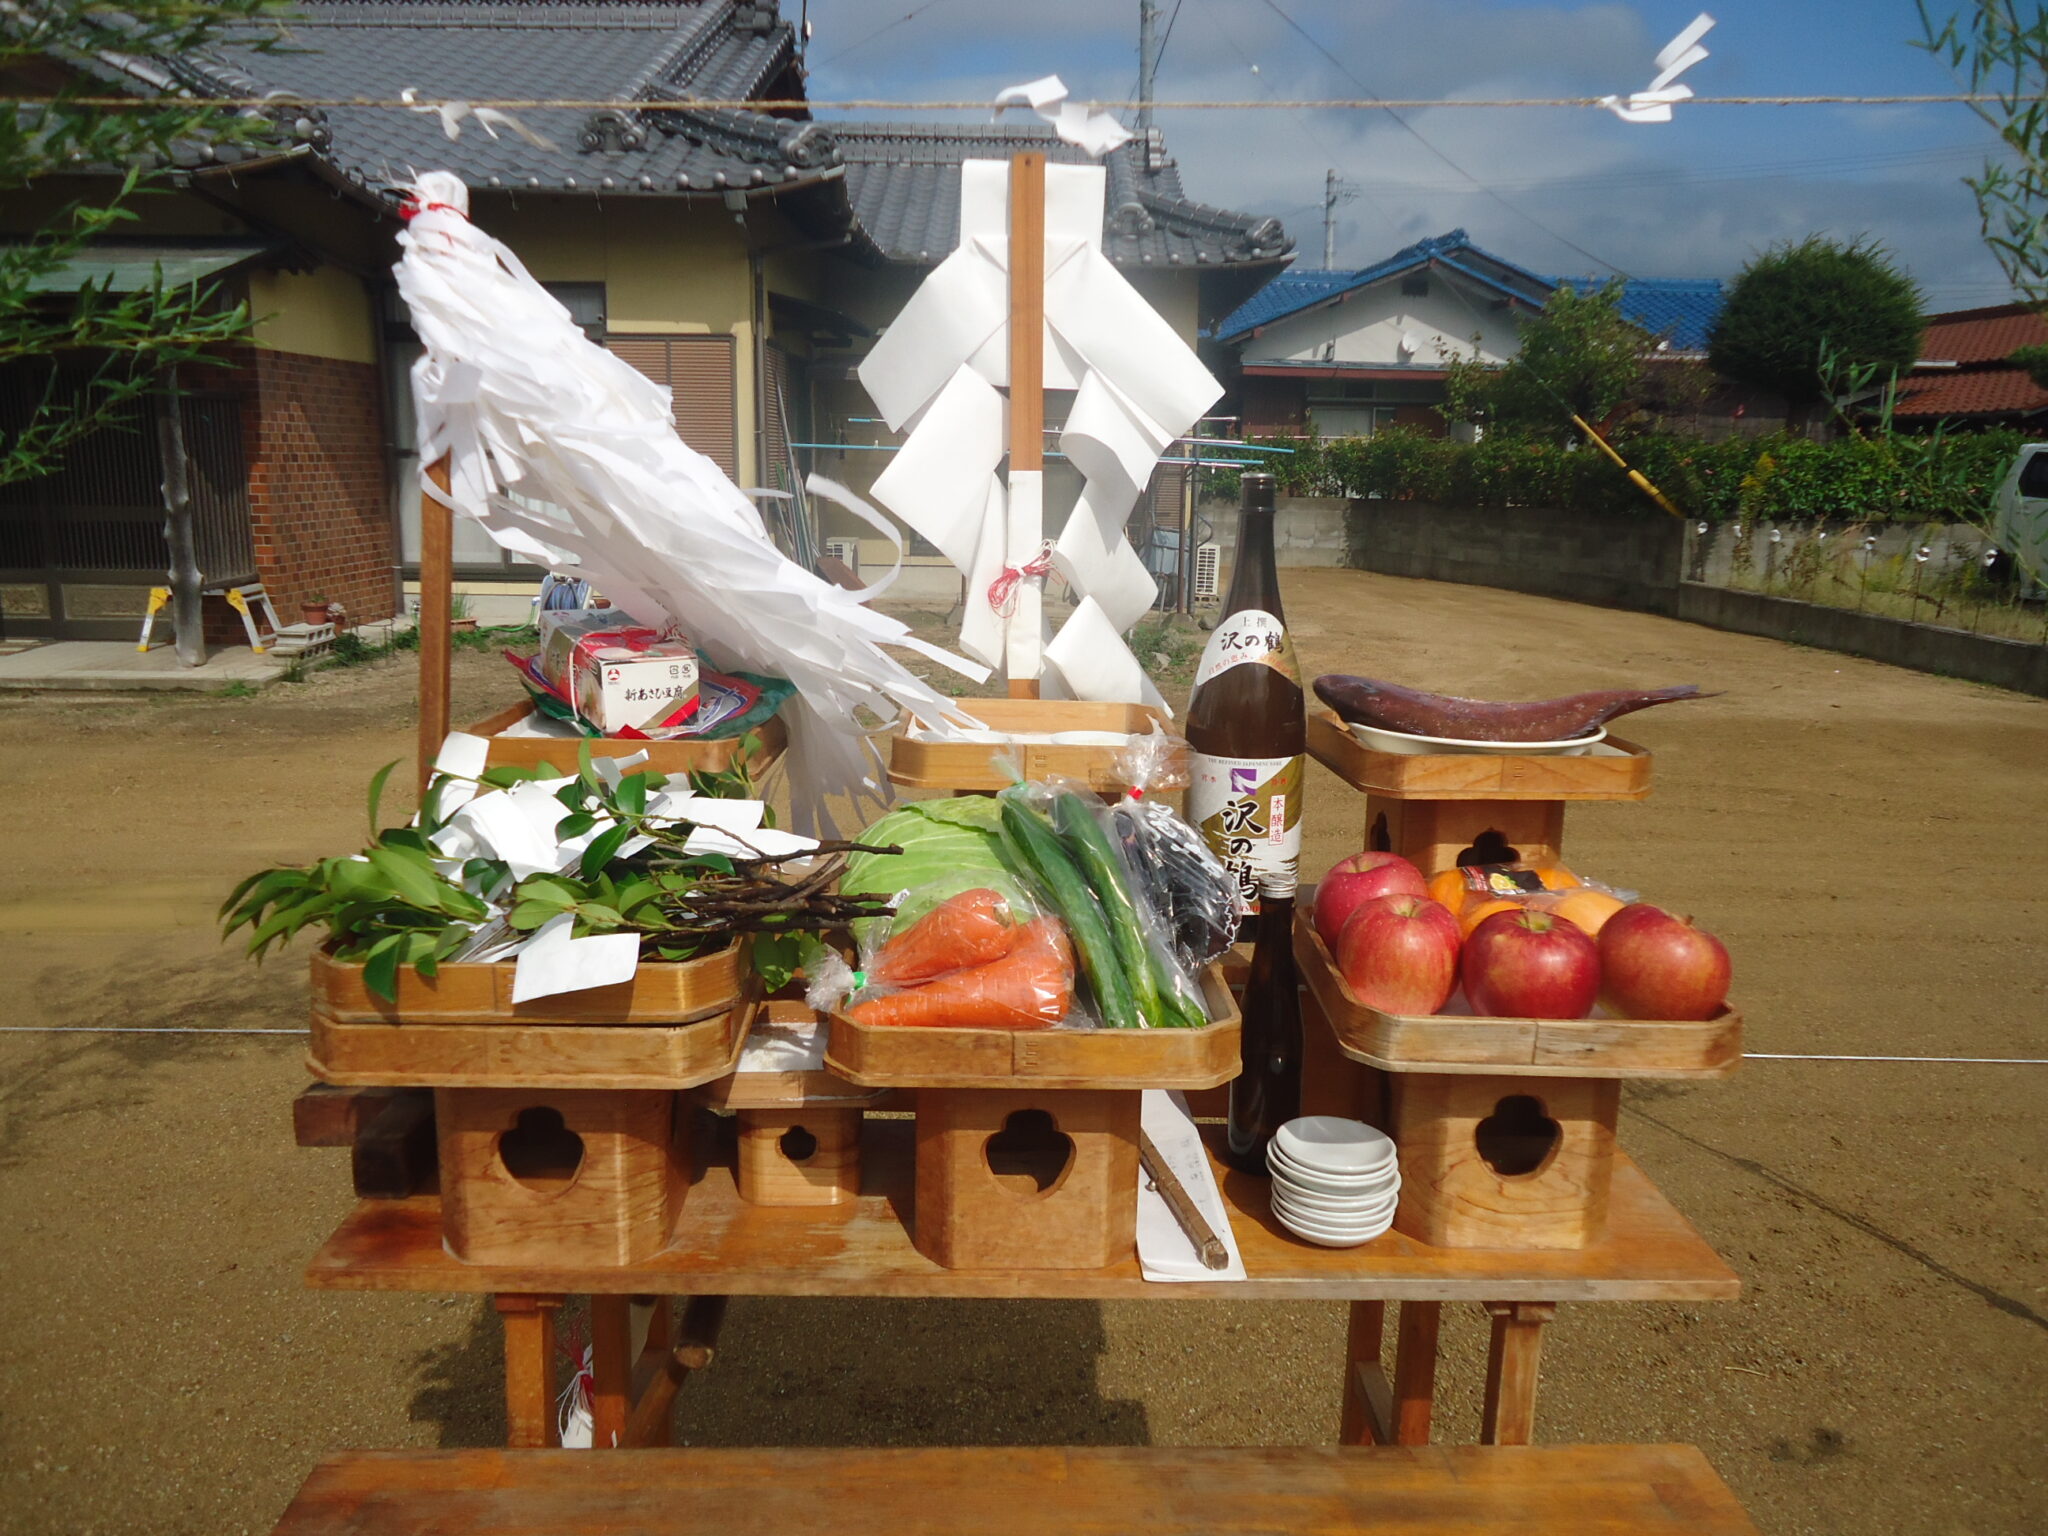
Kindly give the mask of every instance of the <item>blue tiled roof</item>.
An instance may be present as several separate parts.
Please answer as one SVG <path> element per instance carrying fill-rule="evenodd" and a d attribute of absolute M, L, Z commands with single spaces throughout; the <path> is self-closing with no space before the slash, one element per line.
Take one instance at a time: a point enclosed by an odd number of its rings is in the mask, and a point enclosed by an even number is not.
<path fill-rule="evenodd" d="M 1435 262 L 1513 297 L 1538 306 L 1555 287 L 1568 282 L 1581 292 L 1599 287 L 1603 279 L 1541 276 L 1474 246 L 1463 228 L 1416 242 L 1379 262 L 1354 271 L 1296 270 L 1282 272 L 1218 325 L 1214 334 L 1226 341 L 1343 293 L 1361 289 L 1412 268 Z M 1700 352 L 1725 296 L 1721 281 L 1713 279 L 1629 279 L 1625 281 L 1621 307 L 1624 314 L 1656 335 L 1668 335 L 1673 349 Z"/>
<path fill-rule="evenodd" d="M 1668 336 L 1672 349 L 1698 353 L 1706 349 L 1708 334 L 1726 298 L 1724 285 L 1719 279 L 1653 279 L 1626 278 L 1619 307 L 1624 315 L 1657 336 Z M 1569 283 L 1581 293 L 1599 288 L 1605 280 L 1585 277 L 1554 278 L 1558 284 Z"/>

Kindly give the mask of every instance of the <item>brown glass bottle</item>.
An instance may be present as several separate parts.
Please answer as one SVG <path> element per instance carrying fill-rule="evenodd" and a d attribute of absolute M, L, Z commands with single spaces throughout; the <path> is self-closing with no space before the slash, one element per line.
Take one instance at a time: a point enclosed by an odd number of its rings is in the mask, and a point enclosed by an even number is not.
<path fill-rule="evenodd" d="M 1304 697 L 1292 643 L 1285 626 L 1274 554 L 1274 478 L 1269 474 L 1249 473 L 1243 476 L 1235 564 L 1222 618 L 1207 640 L 1189 702 L 1185 731 L 1191 750 L 1186 815 L 1233 874 L 1254 909 L 1266 897 L 1291 897 L 1296 887 L 1305 763 Z"/>
<path fill-rule="evenodd" d="M 1300 1115 L 1303 1029 L 1292 944 L 1294 898 L 1268 895 L 1257 918 L 1255 946 L 1242 1004 L 1241 1072 L 1229 1085 L 1225 1159 L 1238 1170 L 1259 1176 L 1267 1176 L 1266 1149 L 1276 1129 Z"/>

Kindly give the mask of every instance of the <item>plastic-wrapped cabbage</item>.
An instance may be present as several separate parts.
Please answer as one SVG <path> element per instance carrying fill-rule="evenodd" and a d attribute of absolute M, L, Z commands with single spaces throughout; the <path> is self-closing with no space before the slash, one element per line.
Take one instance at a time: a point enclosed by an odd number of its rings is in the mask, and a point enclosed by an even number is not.
<path fill-rule="evenodd" d="M 861 833 L 859 842 L 876 846 L 899 845 L 901 854 L 853 854 L 839 883 L 842 894 L 902 898 L 889 932 L 903 930 L 943 901 L 967 891 L 988 888 L 1007 898 L 1018 912 L 1036 909 L 1006 854 L 1000 827 L 1000 807 L 992 797 L 965 797 L 914 802 L 879 819 Z M 863 941 L 878 942 L 876 935 L 862 934 Z"/>

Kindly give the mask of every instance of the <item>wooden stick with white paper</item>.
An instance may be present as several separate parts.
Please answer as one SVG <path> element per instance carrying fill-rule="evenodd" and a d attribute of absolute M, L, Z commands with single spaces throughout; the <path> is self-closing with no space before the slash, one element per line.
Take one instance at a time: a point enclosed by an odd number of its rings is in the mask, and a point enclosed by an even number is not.
<path fill-rule="evenodd" d="M 1009 486 L 1004 565 L 1020 573 L 1038 560 L 1043 539 L 1043 367 L 1046 155 L 1022 151 L 1011 159 L 1008 254 L 1010 297 L 1008 340 L 1009 420 Z M 1014 580 L 1006 621 L 1004 655 L 1010 697 L 1038 698 L 1042 659 L 1042 577 L 1025 574 Z"/>

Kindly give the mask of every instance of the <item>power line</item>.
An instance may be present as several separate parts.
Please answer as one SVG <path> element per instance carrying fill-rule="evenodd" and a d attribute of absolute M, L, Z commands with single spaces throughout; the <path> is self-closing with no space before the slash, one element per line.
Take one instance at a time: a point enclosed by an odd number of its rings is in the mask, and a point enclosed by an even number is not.
<path fill-rule="evenodd" d="M 1624 269 L 1588 250 L 1534 216 L 1510 202 L 1498 192 L 1484 186 L 1462 166 L 1428 139 L 1398 112 L 1389 109 L 1387 115 L 1408 134 L 1456 173 L 1499 205 L 1587 259 L 1625 276 Z M 1264 0 L 1265 5 L 1298 35 L 1362 90 L 1373 95 L 1372 87 L 1318 40 L 1309 33 L 1275 0 Z"/>
<path fill-rule="evenodd" d="M 874 41 L 894 29 L 908 23 L 946 0 L 926 0 L 923 4 L 831 54 L 811 67 L 823 68 Z"/>

